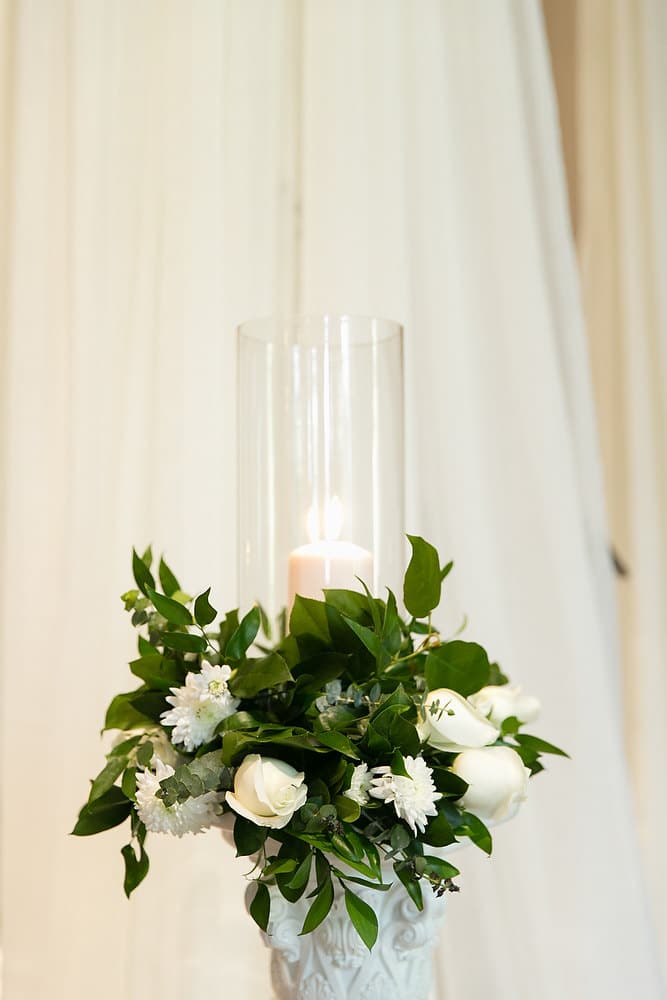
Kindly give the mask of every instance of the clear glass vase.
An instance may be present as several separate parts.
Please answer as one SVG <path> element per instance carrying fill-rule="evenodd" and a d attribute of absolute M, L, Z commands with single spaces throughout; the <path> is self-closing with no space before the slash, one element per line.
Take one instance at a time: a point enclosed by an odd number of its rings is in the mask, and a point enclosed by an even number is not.
<path fill-rule="evenodd" d="M 375 593 L 388 586 L 398 592 L 404 564 L 404 518 L 402 328 L 396 322 L 370 317 L 329 315 L 250 321 L 239 326 L 238 438 L 239 450 L 239 596 L 242 608 L 258 600 L 272 616 L 291 606 L 295 594 L 321 599 L 323 587 L 361 590 L 360 577 Z"/>

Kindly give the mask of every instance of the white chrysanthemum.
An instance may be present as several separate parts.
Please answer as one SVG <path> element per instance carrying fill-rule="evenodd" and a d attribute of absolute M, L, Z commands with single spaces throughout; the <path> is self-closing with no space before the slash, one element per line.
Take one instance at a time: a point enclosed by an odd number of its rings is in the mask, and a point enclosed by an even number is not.
<path fill-rule="evenodd" d="M 366 763 L 362 763 L 354 768 L 351 778 L 350 788 L 345 791 L 344 795 L 362 806 L 366 805 L 369 800 L 369 793 L 372 784 L 373 778 L 372 774 L 368 772 L 368 767 Z"/>
<path fill-rule="evenodd" d="M 212 738 L 219 723 L 237 710 L 240 701 L 231 695 L 227 682 L 231 673 L 229 666 L 213 665 L 205 663 L 200 672 L 189 672 L 186 677 L 185 685 L 179 688 L 171 688 L 172 694 L 165 700 L 174 707 L 162 714 L 161 719 L 163 725 L 173 727 L 171 739 L 174 744 L 182 744 L 186 750 L 192 752 Z"/>
<path fill-rule="evenodd" d="M 398 817 L 405 820 L 416 835 L 418 830 L 423 833 L 428 822 L 428 817 L 435 816 L 437 811 L 434 803 L 442 797 L 441 793 L 437 792 L 432 777 L 432 771 L 421 756 L 417 757 L 404 756 L 405 768 L 410 777 L 394 774 L 389 766 L 380 766 L 373 768 L 374 776 L 370 790 L 371 796 L 393 804 Z"/>
<path fill-rule="evenodd" d="M 200 796 L 188 799 L 184 802 L 167 806 L 163 800 L 157 796 L 160 786 L 160 781 L 174 774 L 174 768 L 165 764 L 158 758 L 153 757 L 154 770 L 138 771 L 136 779 L 136 807 L 138 814 L 148 831 L 159 833 L 166 833 L 180 837 L 187 833 L 199 833 L 211 826 L 218 819 L 221 809 L 222 794 L 214 791 L 207 792 Z"/>

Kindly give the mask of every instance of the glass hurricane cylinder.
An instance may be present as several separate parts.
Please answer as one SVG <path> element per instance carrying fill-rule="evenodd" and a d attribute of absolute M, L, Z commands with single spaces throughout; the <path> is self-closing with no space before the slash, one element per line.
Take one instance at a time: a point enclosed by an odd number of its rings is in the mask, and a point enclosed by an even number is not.
<path fill-rule="evenodd" d="M 238 396 L 240 607 L 258 602 L 272 615 L 291 607 L 295 594 L 322 599 L 323 587 L 361 590 L 360 578 L 378 594 L 388 585 L 398 593 L 404 562 L 404 510 L 402 329 L 397 322 L 342 314 L 281 320 L 268 318 L 244 323 L 238 329 L 239 367 Z"/>

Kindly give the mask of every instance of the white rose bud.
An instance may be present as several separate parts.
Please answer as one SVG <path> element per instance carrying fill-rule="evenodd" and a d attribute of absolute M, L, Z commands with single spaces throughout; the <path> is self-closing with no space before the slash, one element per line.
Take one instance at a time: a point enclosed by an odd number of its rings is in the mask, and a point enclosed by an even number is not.
<path fill-rule="evenodd" d="M 512 818 L 518 810 L 520 805 L 527 797 L 528 780 L 530 773 L 517 753 L 509 747 L 487 747 L 463 750 L 455 759 L 451 769 L 470 786 L 459 801 L 462 806 L 485 822 L 499 823 Z"/>
<path fill-rule="evenodd" d="M 489 718 L 494 725 L 499 726 L 508 718 L 515 717 L 522 723 L 529 723 L 535 721 L 539 716 L 541 709 L 540 701 L 535 697 L 528 695 L 522 695 L 520 687 L 516 686 L 502 685 L 504 686 L 488 686 L 470 696 L 469 700 L 482 715 Z"/>
<path fill-rule="evenodd" d="M 278 828 L 285 827 L 296 811 L 303 806 L 307 798 L 307 787 L 304 783 L 304 775 L 282 760 L 251 754 L 244 759 L 235 774 L 234 791 L 226 793 L 226 802 L 235 812 L 259 826 Z"/>
<path fill-rule="evenodd" d="M 499 735 L 498 729 L 473 707 L 463 696 L 451 690 L 442 688 L 430 692 L 426 699 L 419 729 L 421 737 L 434 747 L 446 751 L 454 751 L 471 747 L 481 747 L 495 742 Z"/>

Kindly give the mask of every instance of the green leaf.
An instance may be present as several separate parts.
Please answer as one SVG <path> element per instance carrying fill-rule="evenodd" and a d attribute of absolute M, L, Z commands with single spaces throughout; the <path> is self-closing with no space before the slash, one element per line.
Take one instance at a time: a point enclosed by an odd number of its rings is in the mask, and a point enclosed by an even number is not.
<path fill-rule="evenodd" d="M 468 836 L 473 843 L 488 855 L 492 854 L 492 836 L 488 829 L 479 817 L 469 812 L 464 812 L 461 817 L 463 825 L 456 830 L 457 837 L 464 836 Z"/>
<path fill-rule="evenodd" d="M 129 898 L 131 894 L 147 875 L 149 870 L 149 859 L 144 849 L 143 844 L 138 845 L 140 853 L 138 858 L 132 845 L 128 844 L 122 848 L 121 853 L 124 859 L 125 865 L 124 888 L 125 894 Z"/>
<path fill-rule="evenodd" d="M 142 739 L 142 734 L 138 734 L 124 740 L 115 746 L 107 755 L 108 758 L 115 757 L 120 757 L 127 758 L 130 753 Z"/>
<path fill-rule="evenodd" d="M 424 860 L 426 863 L 425 873 L 428 875 L 433 875 L 441 880 L 453 878 L 460 874 L 459 870 L 449 862 L 435 856 L 425 855 Z"/>
<path fill-rule="evenodd" d="M 378 891 L 387 891 L 392 888 L 392 883 L 384 883 L 380 881 L 373 881 L 356 876 L 352 876 L 338 868 L 332 867 L 332 872 L 340 878 L 358 885 Z"/>
<path fill-rule="evenodd" d="M 163 591 L 168 597 L 172 597 L 176 592 L 180 590 L 180 584 L 162 557 L 159 564 L 159 579 Z"/>
<path fill-rule="evenodd" d="M 288 889 L 297 890 L 297 891 L 305 889 L 309 879 L 312 865 L 312 861 L 313 855 L 310 849 L 306 855 L 299 864 L 294 873 L 287 883 Z"/>
<path fill-rule="evenodd" d="M 249 912 L 252 918 L 262 931 L 267 932 L 270 913 L 270 895 L 268 887 L 262 882 L 257 881 L 255 894 L 249 908 Z"/>
<path fill-rule="evenodd" d="M 514 716 L 509 716 L 501 722 L 500 732 L 502 736 L 511 735 L 515 735 L 519 732 L 521 724 L 518 718 Z"/>
<path fill-rule="evenodd" d="M 403 636 L 402 635 L 401 620 L 398 614 L 395 595 L 389 589 L 382 626 L 381 639 L 383 648 L 389 657 L 397 655 L 400 650 Z"/>
<path fill-rule="evenodd" d="M 456 842 L 456 838 L 449 822 L 441 811 L 437 815 L 429 820 L 424 834 L 421 835 L 421 840 L 428 845 L 436 847 L 443 847 Z"/>
<path fill-rule="evenodd" d="M 381 640 L 379 635 L 371 629 L 359 624 L 351 618 L 343 617 L 350 628 L 357 636 L 372 655 L 377 658 L 379 656 L 381 648 Z"/>
<path fill-rule="evenodd" d="M 72 834 L 78 836 L 89 836 L 117 826 L 127 818 L 132 810 L 132 803 L 122 791 L 121 789 L 114 785 L 93 801 L 86 804 L 81 810 Z"/>
<path fill-rule="evenodd" d="M 149 567 L 133 548 L 132 565 L 134 578 L 139 588 L 145 596 L 149 596 L 148 590 L 155 587 L 155 582 Z M 148 549 L 146 554 L 150 553 L 150 548 Z"/>
<path fill-rule="evenodd" d="M 424 908 L 423 899 L 421 887 L 418 879 L 410 867 L 404 862 L 394 862 L 394 871 L 402 883 L 415 906 L 421 912 Z"/>
<path fill-rule="evenodd" d="M 445 643 L 430 650 L 427 656 L 425 670 L 426 681 L 430 690 L 447 688 L 466 696 L 478 691 L 489 683 L 490 665 L 486 651 L 478 643 L 456 640 Z"/>
<path fill-rule="evenodd" d="M 114 729 L 129 730 L 144 728 L 148 718 L 132 704 L 133 700 L 142 689 L 136 691 L 123 693 L 116 696 L 108 707 L 105 719 L 104 730 Z"/>
<path fill-rule="evenodd" d="M 135 589 L 131 589 L 123 594 L 120 599 L 124 602 L 125 610 L 128 611 L 134 609 L 136 602 L 139 597 L 139 591 Z"/>
<path fill-rule="evenodd" d="M 186 626 L 192 624 L 192 617 L 188 609 L 178 601 L 160 594 L 153 589 L 149 587 L 147 596 L 151 599 L 157 611 L 171 624 Z"/>
<path fill-rule="evenodd" d="M 433 767 L 432 769 L 434 782 L 438 791 L 444 795 L 451 798 L 458 799 L 465 793 L 468 787 L 468 783 L 458 775 L 446 768 L 440 767 Z"/>
<path fill-rule="evenodd" d="M 149 687 L 167 691 L 173 686 L 179 686 L 184 683 L 186 672 L 185 668 L 174 659 L 163 656 L 152 647 L 150 653 L 145 654 L 130 663 L 130 669 L 133 674 L 143 680 Z"/>
<path fill-rule="evenodd" d="M 348 914 L 354 927 L 369 951 L 373 948 L 378 936 L 378 924 L 377 917 L 371 906 L 345 886 L 345 903 Z"/>
<path fill-rule="evenodd" d="M 92 783 L 88 801 L 90 803 L 97 799 L 111 788 L 125 768 L 127 763 L 127 757 L 110 757 L 105 767 L 95 779 Z"/>
<path fill-rule="evenodd" d="M 220 622 L 218 635 L 218 639 L 221 653 L 225 656 L 227 644 L 237 629 L 239 624 L 238 609 L 234 609 L 226 614 L 224 620 Z"/>
<path fill-rule="evenodd" d="M 243 662 L 230 680 L 229 687 L 232 693 L 239 698 L 251 698 L 255 696 L 261 691 L 269 689 L 293 680 L 292 675 L 287 664 L 280 654 L 273 652 L 264 657 L 256 659 L 250 659 Z"/>
<path fill-rule="evenodd" d="M 326 606 L 324 602 L 296 595 L 290 616 L 290 633 L 297 637 L 304 636 L 311 636 L 327 644 L 331 642 Z"/>
<path fill-rule="evenodd" d="M 273 631 L 271 621 L 266 611 L 261 604 L 257 604 L 260 615 L 260 627 L 263 634 L 269 641 L 271 640 Z"/>
<path fill-rule="evenodd" d="M 354 759 L 359 759 L 359 755 L 355 746 L 348 737 L 341 733 L 329 730 L 318 732 L 314 734 L 318 742 L 329 748 L 338 752 L 347 757 Z"/>
<path fill-rule="evenodd" d="M 297 860 L 290 858 L 276 858 L 263 868 L 262 873 L 262 877 L 268 877 L 272 875 L 289 873 L 293 872 L 297 867 Z"/>
<path fill-rule="evenodd" d="M 368 600 L 365 595 L 357 591 L 341 589 L 327 589 L 323 591 L 325 598 L 325 602 L 339 611 L 344 618 L 350 618 L 361 624 L 370 621 Z"/>
<path fill-rule="evenodd" d="M 301 931 L 301 935 L 308 934 L 317 928 L 322 922 L 328 914 L 333 904 L 334 898 L 334 894 L 333 885 L 330 877 L 324 881 L 321 888 L 310 907 L 307 914 Z"/>
<path fill-rule="evenodd" d="M 134 694 L 132 701 L 133 706 L 144 716 L 156 723 L 160 723 L 162 713 L 168 710 L 170 706 L 166 703 L 164 694 L 160 692 L 150 691 L 139 691 Z"/>
<path fill-rule="evenodd" d="M 403 755 L 399 749 L 396 749 L 392 755 L 391 768 L 392 773 L 396 775 L 412 779 L 412 777 L 406 769 Z"/>
<path fill-rule="evenodd" d="M 154 750 L 153 743 L 149 740 L 142 744 L 137 752 L 136 757 L 137 763 L 142 767 L 148 767 L 150 764 L 154 754 Z"/>
<path fill-rule="evenodd" d="M 194 634 L 174 631 L 174 632 L 164 632 L 160 640 L 165 647 L 184 652 L 202 653 L 206 651 L 207 645 L 206 639 L 202 636 Z"/>
<path fill-rule="evenodd" d="M 244 617 L 231 637 L 228 642 L 225 651 L 225 656 L 231 659 L 240 659 L 244 657 L 248 649 L 254 642 L 259 630 L 261 618 L 258 606 L 254 606 Z"/>
<path fill-rule="evenodd" d="M 538 753 L 557 755 L 569 758 L 569 756 L 565 751 L 550 743 L 537 737 L 527 734 L 519 734 L 514 737 L 517 743 L 521 746 Z"/>
<path fill-rule="evenodd" d="M 130 799 L 134 801 L 136 797 L 136 767 L 129 767 L 124 771 L 121 783 L 121 788 L 124 794 Z"/>
<path fill-rule="evenodd" d="M 155 651 L 151 643 L 145 638 L 141 635 L 137 635 L 137 641 L 138 651 L 141 656 L 147 655 Z"/>
<path fill-rule="evenodd" d="M 266 839 L 267 833 L 267 828 L 258 826 L 243 817 L 237 815 L 235 819 L 233 834 L 238 856 L 248 856 L 256 853 L 260 851 Z"/>
<path fill-rule="evenodd" d="M 441 593 L 441 582 L 439 556 L 436 549 L 429 543 L 419 536 L 408 535 L 412 550 L 412 556 L 404 578 L 404 604 L 408 611 L 416 618 L 425 618 L 439 605 Z"/>
<path fill-rule="evenodd" d="M 494 686 L 502 686 L 508 683 L 509 679 L 502 671 L 499 665 L 495 662 L 490 664 L 490 672 L 488 684 Z"/>
<path fill-rule="evenodd" d="M 217 610 L 209 603 L 209 597 L 211 588 L 209 587 L 205 592 L 199 595 L 196 599 L 194 607 L 194 614 L 196 622 L 202 627 L 206 627 L 214 621 L 217 615 Z"/>
<path fill-rule="evenodd" d="M 361 808 L 359 803 L 343 794 L 335 797 L 334 802 L 338 816 L 342 822 L 349 823 L 356 822 L 360 815 Z"/>
<path fill-rule="evenodd" d="M 454 562 L 450 561 L 442 568 L 440 572 L 440 577 L 442 583 L 452 570 L 454 566 Z"/>

